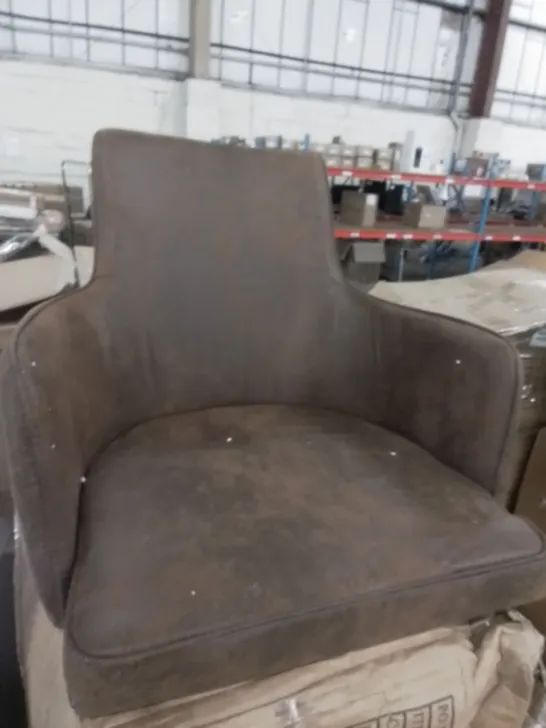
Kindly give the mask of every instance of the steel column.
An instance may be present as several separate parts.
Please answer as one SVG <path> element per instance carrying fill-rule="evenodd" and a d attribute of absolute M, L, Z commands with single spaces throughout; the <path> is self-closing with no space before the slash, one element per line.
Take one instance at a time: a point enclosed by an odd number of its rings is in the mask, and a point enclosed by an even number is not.
<path fill-rule="evenodd" d="M 471 117 L 485 118 L 490 116 L 507 31 L 512 0 L 489 0 L 489 6 L 484 17 L 482 34 L 480 47 L 469 104 L 469 113 Z"/>
<path fill-rule="evenodd" d="M 210 73 L 210 34 L 211 12 L 211 0 L 191 0 L 190 5 L 190 27 L 189 50 L 189 67 L 190 75 L 199 78 L 208 78 Z"/>

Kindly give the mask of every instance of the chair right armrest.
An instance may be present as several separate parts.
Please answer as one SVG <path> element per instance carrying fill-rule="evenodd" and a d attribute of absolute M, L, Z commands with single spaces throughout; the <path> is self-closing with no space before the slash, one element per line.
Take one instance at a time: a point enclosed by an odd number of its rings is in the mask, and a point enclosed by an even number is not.
<path fill-rule="evenodd" d="M 381 393 L 376 406 L 380 423 L 420 444 L 438 459 L 478 483 L 505 505 L 515 482 L 515 447 L 522 383 L 521 367 L 517 350 L 510 342 L 496 334 L 468 323 L 443 316 L 373 299 L 373 319 L 376 391 Z"/>

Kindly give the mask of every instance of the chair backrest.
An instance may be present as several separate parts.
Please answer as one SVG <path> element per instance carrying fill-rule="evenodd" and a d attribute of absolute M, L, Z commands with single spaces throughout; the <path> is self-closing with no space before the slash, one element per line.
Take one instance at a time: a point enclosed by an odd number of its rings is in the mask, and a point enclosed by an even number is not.
<path fill-rule="evenodd" d="M 311 153 L 278 152 L 214 145 L 181 139 L 117 131 L 102 131 L 96 137 L 93 156 L 94 218 L 96 249 L 96 276 L 113 281 L 109 306 L 117 340 L 132 351 L 132 377 L 153 384 L 153 413 L 245 402 L 299 402 L 355 409 L 355 387 L 362 389 L 364 343 L 368 333 L 362 325 L 365 306 L 350 301 L 336 260 L 327 183 L 323 160 Z"/>

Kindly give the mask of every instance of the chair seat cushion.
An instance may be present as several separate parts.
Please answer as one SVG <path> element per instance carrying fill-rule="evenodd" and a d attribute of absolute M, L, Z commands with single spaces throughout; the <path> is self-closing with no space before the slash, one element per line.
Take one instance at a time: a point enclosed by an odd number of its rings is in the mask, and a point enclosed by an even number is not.
<path fill-rule="evenodd" d="M 80 538 L 68 600 L 65 634 L 65 665 L 70 699 L 78 714 L 91 717 L 128 710 L 276 673 L 437 626 L 460 623 L 544 594 L 546 568 L 542 539 L 522 520 L 506 513 L 484 490 L 441 464 L 412 442 L 351 416 L 298 407 L 254 406 L 225 408 L 168 416 L 140 425 L 112 443 L 95 462 L 82 489 Z"/>

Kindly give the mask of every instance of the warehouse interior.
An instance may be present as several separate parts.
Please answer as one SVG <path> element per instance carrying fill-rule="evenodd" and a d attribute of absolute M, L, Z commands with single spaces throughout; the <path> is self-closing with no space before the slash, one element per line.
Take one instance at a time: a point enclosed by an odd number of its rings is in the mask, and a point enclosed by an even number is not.
<path fill-rule="evenodd" d="M 546 0 L 0 0 L 0 728 L 546 728 Z"/>

